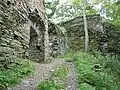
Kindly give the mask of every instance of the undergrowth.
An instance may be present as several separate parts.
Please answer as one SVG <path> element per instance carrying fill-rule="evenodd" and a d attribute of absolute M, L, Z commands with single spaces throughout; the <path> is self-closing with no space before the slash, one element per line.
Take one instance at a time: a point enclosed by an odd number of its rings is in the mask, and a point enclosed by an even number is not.
<path fill-rule="evenodd" d="M 109 55 L 103 56 L 99 53 L 97 53 L 94 55 L 89 54 L 81 52 L 77 53 L 74 57 L 75 65 L 78 73 L 79 83 L 78 81 L 80 88 L 79 86 L 80 90 L 120 90 L 120 60 L 119 56 L 113 56 Z"/>
<path fill-rule="evenodd" d="M 74 51 L 70 50 L 63 55 L 58 56 L 57 58 L 63 58 L 67 61 L 69 62 L 73 61 L 73 57 L 75 53 Z"/>
<path fill-rule="evenodd" d="M 66 66 L 61 66 L 61 67 L 55 70 L 55 73 L 54 71 L 51 78 L 40 83 L 40 85 L 38 87 L 39 90 L 62 90 L 65 86 L 65 82 L 67 79 L 67 75 L 69 71 L 68 67 Z"/>
<path fill-rule="evenodd" d="M 0 69 L 0 88 L 4 88 L 13 86 L 20 82 L 22 78 L 28 75 L 34 71 L 34 67 L 32 63 L 28 60 L 22 59 L 16 59 L 17 62 L 16 63 L 14 62 L 13 64 L 13 62 L 6 67 L 8 68 L 4 68 Z"/>

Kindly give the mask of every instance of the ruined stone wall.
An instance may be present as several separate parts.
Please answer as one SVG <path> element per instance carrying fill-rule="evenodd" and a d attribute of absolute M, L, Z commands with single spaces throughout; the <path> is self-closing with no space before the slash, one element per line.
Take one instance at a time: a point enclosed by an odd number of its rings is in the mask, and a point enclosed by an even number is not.
<path fill-rule="evenodd" d="M 26 31 L 30 30 L 27 28 L 27 24 L 25 25 L 24 26 L 25 20 L 25 19 L 21 17 L 20 16 L 20 15 L 17 10 L 11 7 L 11 6 L 13 2 L 8 1 L 10 2 L 6 1 L 8 0 L 2 0 L 4 1 L 0 1 L 0 23 L 1 21 L 0 26 L 0 51 L 1 57 L 5 57 L 5 55 L 9 55 L 8 56 L 12 55 L 18 57 L 25 57 L 24 55 L 26 54 L 26 50 L 27 50 L 29 46 L 28 47 L 29 39 L 29 35 L 28 37 L 29 33 Z M 25 31 L 27 32 L 24 32 Z"/>
<path fill-rule="evenodd" d="M 117 27 L 113 25 L 110 23 L 106 22 L 102 23 L 101 17 L 98 15 L 91 15 L 87 16 L 88 29 L 89 35 L 89 51 L 100 51 L 105 53 L 109 53 L 120 54 L 120 34 L 119 27 Z M 84 52 L 84 43 L 85 39 L 83 23 L 83 17 L 77 17 L 73 19 L 60 24 L 60 25 L 65 27 L 67 31 L 68 41 L 68 45 L 70 50 L 77 51 L 83 50 Z"/>
<path fill-rule="evenodd" d="M 119 54 L 120 56 L 120 28 L 115 26 L 110 23 L 105 22 L 104 24 L 103 22 L 104 33 L 105 31 L 104 38 L 101 40 L 105 42 L 103 43 L 106 43 L 106 52 L 109 53 Z M 101 49 L 103 49 L 102 47 Z"/>
<path fill-rule="evenodd" d="M 35 59 L 33 60 L 39 61 L 43 61 L 44 59 L 45 54 L 44 41 L 45 30 L 47 30 L 45 24 L 47 24 L 47 17 L 45 16 L 44 9 L 44 5 L 43 0 L 3 0 L 1 1 L 0 2 L 0 51 L 1 57 L 4 57 L 4 55 L 8 54 L 9 57 L 12 53 L 12 55 L 17 57 Z"/>
<path fill-rule="evenodd" d="M 48 36 L 49 38 L 48 31 L 48 24 L 47 17 L 44 10 L 45 10 L 44 7 L 44 5 L 43 0 L 31 0 L 29 3 L 30 12 L 29 17 L 31 25 L 30 32 L 30 44 L 29 53 L 31 58 L 34 59 L 39 60 L 37 61 L 42 61 L 48 59 L 46 58 L 50 56 L 48 54 L 49 52 L 49 40 Z"/>
<path fill-rule="evenodd" d="M 84 50 L 84 43 L 85 39 L 84 35 L 85 37 L 84 32 L 83 17 L 82 16 L 78 17 L 77 17 L 71 20 L 65 22 L 60 25 L 65 27 L 67 31 L 68 41 L 68 46 L 70 50 L 78 51 L 80 50 Z M 99 15 L 88 15 L 87 17 L 88 29 L 90 42 L 89 40 L 89 49 L 90 51 L 94 50 L 98 50 L 99 46 L 99 41 L 100 41 L 103 34 L 104 33 L 102 24 L 101 19 Z"/>
<path fill-rule="evenodd" d="M 67 36 L 66 29 L 62 27 L 60 27 L 60 26 L 55 24 L 51 22 L 49 22 L 49 40 L 50 52 L 50 56 L 55 57 L 59 55 L 64 55 L 67 50 Z"/>

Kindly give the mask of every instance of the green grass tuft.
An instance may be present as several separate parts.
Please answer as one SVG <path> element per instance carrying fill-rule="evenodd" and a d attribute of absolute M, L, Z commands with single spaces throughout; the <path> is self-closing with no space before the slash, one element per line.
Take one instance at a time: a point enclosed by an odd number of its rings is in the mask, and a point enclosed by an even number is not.
<path fill-rule="evenodd" d="M 16 64 L 14 63 L 8 67 L 10 68 L 5 70 L 0 70 L 0 87 L 3 88 L 10 87 L 15 85 L 21 81 L 21 79 L 28 75 L 34 71 L 34 65 L 28 60 L 26 60 L 22 59 L 24 60 L 18 59 L 17 59 L 19 64 Z"/>
<path fill-rule="evenodd" d="M 64 66 L 59 67 L 61 68 L 56 69 L 55 73 L 54 71 L 51 78 L 40 83 L 40 85 L 38 87 L 39 90 L 60 90 L 64 88 L 65 86 L 65 82 L 67 78 L 67 74 L 69 71 L 68 67 Z"/>
<path fill-rule="evenodd" d="M 80 86 L 80 90 L 95 90 L 95 88 L 86 83 L 82 83 Z"/>

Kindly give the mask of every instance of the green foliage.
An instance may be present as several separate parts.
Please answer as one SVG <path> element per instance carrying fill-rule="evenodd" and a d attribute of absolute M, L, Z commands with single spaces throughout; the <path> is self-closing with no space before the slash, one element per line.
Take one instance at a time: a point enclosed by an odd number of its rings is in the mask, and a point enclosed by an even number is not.
<path fill-rule="evenodd" d="M 69 70 L 68 67 L 64 66 L 63 66 L 58 69 L 55 69 L 57 70 L 53 73 L 51 78 L 40 83 L 40 85 L 38 87 L 39 90 L 60 90 L 64 88 L 65 85 L 66 84 L 61 82 L 65 82 L 67 77 L 66 77 Z"/>
<path fill-rule="evenodd" d="M 57 21 L 58 22 L 63 22 L 71 19 L 72 18 L 79 16 L 82 12 L 81 11 L 81 7 L 78 5 L 74 5 L 72 4 L 68 5 L 68 3 L 66 3 L 60 6 L 59 7 L 56 11 L 54 17 L 52 19 Z"/>
<path fill-rule="evenodd" d="M 74 51 L 70 50 L 64 54 L 65 55 L 61 57 L 65 58 L 72 58 L 74 54 Z"/>
<path fill-rule="evenodd" d="M 88 4 L 86 6 L 86 14 L 88 15 L 92 15 L 97 14 L 97 12 L 94 8 L 93 10 L 93 7 Z"/>
<path fill-rule="evenodd" d="M 72 0 L 72 3 L 76 5 L 78 5 L 82 4 L 82 0 Z"/>
<path fill-rule="evenodd" d="M 10 87 L 15 85 L 24 77 L 28 75 L 32 72 L 34 71 L 34 67 L 32 63 L 27 60 L 17 59 L 17 60 L 19 64 L 11 63 L 13 64 L 9 65 L 9 68 L 5 70 L 0 70 L 0 87 L 4 88 L 9 86 Z"/>
<path fill-rule="evenodd" d="M 46 5 L 46 9 L 47 8 L 50 10 L 46 12 L 49 13 L 47 12 L 51 12 L 50 15 L 48 13 L 48 17 L 51 16 L 53 17 L 51 17 L 52 19 L 50 20 L 55 20 L 55 22 L 57 22 L 69 20 L 72 18 L 74 18 L 78 16 L 82 15 L 82 1 L 84 0 L 72 0 L 72 3 L 68 4 L 68 2 L 61 5 L 58 4 L 59 0 L 52 0 L 51 2 L 47 1 Z M 119 8 L 120 6 L 119 1 L 113 0 L 90 0 L 92 3 L 93 4 L 88 3 L 89 0 L 87 2 L 87 0 L 86 1 L 86 13 L 87 15 L 94 14 L 98 14 L 96 13 L 100 12 L 100 10 L 96 10 L 98 9 L 94 6 L 101 4 L 101 6 L 105 8 L 106 10 L 106 14 L 107 18 L 103 18 L 106 20 L 104 21 L 108 21 L 117 26 L 119 26 L 120 22 L 120 8 Z"/>
<path fill-rule="evenodd" d="M 85 10 L 86 8 L 86 13 L 87 15 L 96 14 L 97 12 L 94 8 L 93 10 L 93 5 L 92 7 L 89 3 L 88 4 L 86 0 L 86 5 Z M 83 3 L 82 0 L 72 0 L 73 5 L 79 5 L 80 8 L 82 3 Z M 80 16 L 80 13 L 79 14 Z"/>
<path fill-rule="evenodd" d="M 57 83 L 53 80 L 45 80 L 47 81 L 43 81 L 39 86 L 39 90 L 61 90 L 63 87 L 64 86 Z"/>
<path fill-rule="evenodd" d="M 118 90 L 120 89 L 119 82 L 120 82 L 119 79 L 119 74 L 120 68 L 119 70 L 120 62 L 118 61 L 118 57 L 107 55 L 109 56 L 103 56 L 98 53 L 97 53 L 94 55 L 87 54 L 85 53 L 80 53 L 80 52 L 74 56 L 75 63 L 78 73 L 79 82 L 80 86 L 82 85 L 85 86 L 85 89 L 79 89 L 82 90 L 87 90 L 86 88 L 88 88 L 90 84 L 91 90 L 94 90 L 95 87 L 95 90 Z M 87 84 L 85 84 L 86 85 L 83 85 L 85 82 Z"/>
<path fill-rule="evenodd" d="M 106 15 L 107 17 L 113 19 L 111 20 L 110 20 L 106 18 L 105 19 L 105 20 L 110 22 L 116 26 L 119 26 L 120 22 L 120 7 L 119 9 L 120 5 L 120 4 L 117 4 L 119 3 L 115 0 L 93 0 L 94 5 L 95 4 L 99 4 L 102 3 L 102 5 L 106 10 Z"/>
<path fill-rule="evenodd" d="M 62 79 L 62 78 L 66 78 L 67 75 L 69 70 L 68 71 L 68 67 L 64 66 L 61 67 L 55 71 L 53 75 L 56 77 L 58 77 Z"/>
<path fill-rule="evenodd" d="M 58 3 L 59 5 L 59 0 L 55 0 L 49 1 L 50 0 L 45 0 L 46 13 L 47 13 L 48 18 L 51 18 L 55 13 L 57 9 Z"/>
<path fill-rule="evenodd" d="M 59 56 L 57 57 L 59 58 L 63 58 L 68 62 L 72 62 L 73 61 L 73 57 L 75 53 L 73 52 L 75 51 L 70 50 L 69 51 L 64 54 L 65 55 Z"/>
<path fill-rule="evenodd" d="M 84 83 L 80 85 L 80 90 L 95 90 L 95 88 L 94 88 L 88 84 L 86 83 Z"/>

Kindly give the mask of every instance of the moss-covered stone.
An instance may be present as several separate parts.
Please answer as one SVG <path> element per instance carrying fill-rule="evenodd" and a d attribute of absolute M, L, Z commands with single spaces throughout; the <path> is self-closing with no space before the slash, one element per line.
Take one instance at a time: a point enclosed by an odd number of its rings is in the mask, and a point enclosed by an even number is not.
<path fill-rule="evenodd" d="M 84 50 L 84 44 L 85 40 L 83 20 L 83 19 L 82 15 L 81 17 L 77 17 L 71 20 L 61 23 L 60 25 L 66 28 L 67 32 L 68 39 L 68 43 L 69 49 L 73 50 L 74 51 Z M 103 33 L 103 28 L 100 16 L 98 15 L 90 15 L 88 16 L 87 17 L 88 28 L 89 34 L 89 49 L 90 51 L 97 50 L 98 50 L 99 46 L 99 42 L 101 39 L 102 35 L 104 32 Z"/>

